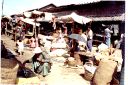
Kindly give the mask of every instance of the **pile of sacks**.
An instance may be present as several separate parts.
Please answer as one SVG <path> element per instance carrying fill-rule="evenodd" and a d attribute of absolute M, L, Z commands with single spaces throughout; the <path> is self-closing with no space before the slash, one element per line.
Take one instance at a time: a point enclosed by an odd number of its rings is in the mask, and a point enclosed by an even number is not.
<path fill-rule="evenodd" d="M 97 62 L 97 67 L 94 73 L 92 78 L 89 80 L 92 81 L 92 85 L 119 85 L 119 83 L 118 79 L 115 78 L 115 77 L 117 74 L 117 72 L 121 72 L 122 60 L 123 62 L 122 58 L 121 51 L 120 49 L 109 48 L 108 48 L 101 50 L 96 53 L 95 54 L 95 59 L 94 63 Z M 93 69 L 93 68 L 91 65 L 92 69 Z M 87 71 L 87 66 L 86 69 Z"/>

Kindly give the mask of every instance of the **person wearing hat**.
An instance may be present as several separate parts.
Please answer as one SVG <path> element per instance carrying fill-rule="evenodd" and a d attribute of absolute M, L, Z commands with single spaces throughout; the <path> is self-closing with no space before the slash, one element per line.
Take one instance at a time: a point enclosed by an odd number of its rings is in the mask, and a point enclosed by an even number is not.
<path fill-rule="evenodd" d="M 32 63 L 32 67 L 34 72 L 40 74 L 44 77 L 47 76 L 50 71 L 50 67 L 51 69 L 50 65 L 51 67 L 50 63 L 51 65 L 49 57 L 47 56 L 49 56 L 46 51 L 42 51 L 40 47 L 36 47 L 34 50 L 34 54 L 35 52 L 34 56 L 29 60 L 27 60 L 23 63 L 24 67 L 26 63 Z"/>

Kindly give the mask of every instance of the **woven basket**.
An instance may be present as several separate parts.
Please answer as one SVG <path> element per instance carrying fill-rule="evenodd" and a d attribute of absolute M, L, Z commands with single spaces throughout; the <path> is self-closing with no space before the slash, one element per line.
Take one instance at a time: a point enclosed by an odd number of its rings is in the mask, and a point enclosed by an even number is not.
<path fill-rule="evenodd" d="M 85 66 L 84 68 L 85 72 L 84 75 L 84 79 L 88 81 L 91 81 L 94 75 L 94 74 L 87 70 Z M 90 62 L 87 62 L 84 64 L 88 66 L 91 65 L 93 64 Z"/>
<path fill-rule="evenodd" d="M 68 65 L 71 66 L 76 66 L 76 61 L 74 60 L 72 61 L 68 61 Z"/>
<path fill-rule="evenodd" d="M 1 83 L 4 84 L 15 84 L 16 82 L 17 74 L 19 66 L 19 64 L 15 61 L 17 60 L 11 59 L 6 59 L 2 58 L 1 61 Z"/>
<path fill-rule="evenodd" d="M 93 76 L 93 74 L 87 70 L 85 68 L 84 78 L 85 80 L 90 81 L 92 80 Z"/>

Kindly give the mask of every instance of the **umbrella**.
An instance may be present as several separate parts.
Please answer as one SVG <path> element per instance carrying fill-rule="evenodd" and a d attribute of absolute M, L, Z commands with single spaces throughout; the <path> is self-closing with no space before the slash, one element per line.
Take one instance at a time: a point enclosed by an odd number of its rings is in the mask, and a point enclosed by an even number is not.
<path fill-rule="evenodd" d="M 75 39 L 82 42 L 86 43 L 86 39 L 85 41 L 84 37 L 80 36 L 82 35 L 76 34 L 73 34 L 69 35 L 69 38 Z"/>

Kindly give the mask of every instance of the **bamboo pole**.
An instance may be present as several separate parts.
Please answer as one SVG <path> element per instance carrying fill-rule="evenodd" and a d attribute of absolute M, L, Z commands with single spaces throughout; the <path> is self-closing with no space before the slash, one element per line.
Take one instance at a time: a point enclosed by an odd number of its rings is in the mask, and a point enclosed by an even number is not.
<path fill-rule="evenodd" d="M 34 29 L 35 39 L 35 47 L 37 47 L 37 43 L 36 45 L 37 42 L 37 38 L 36 40 L 37 35 L 36 30 L 36 17 L 35 19 L 35 25 Z"/>

